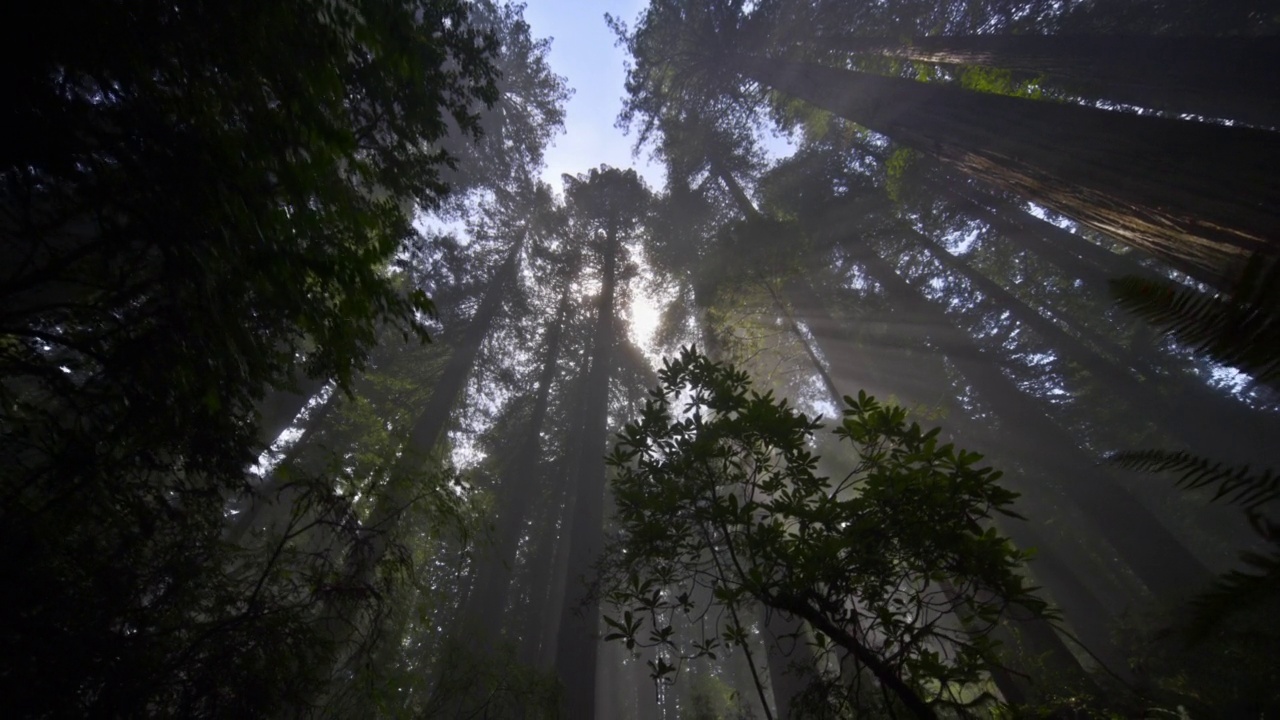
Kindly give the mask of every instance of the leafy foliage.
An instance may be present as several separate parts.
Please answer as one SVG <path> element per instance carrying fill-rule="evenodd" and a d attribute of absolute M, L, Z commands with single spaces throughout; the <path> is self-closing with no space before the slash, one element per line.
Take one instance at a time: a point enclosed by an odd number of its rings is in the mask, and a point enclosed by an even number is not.
<path fill-rule="evenodd" d="M 35 716 L 260 716 L 305 706 L 324 692 L 334 655 L 316 615 L 346 592 L 360 612 L 377 614 L 379 587 L 348 588 L 339 572 L 359 518 L 337 483 L 309 475 L 271 537 L 245 547 L 223 541 L 228 501 L 253 482 L 246 471 L 261 450 L 257 415 L 265 395 L 309 375 L 351 391 L 372 347 L 388 334 L 424 339 L 433 305 L 404 273 L 419 239 L 411 223 L 418 207 L 433 208 L 447 190 L 440 174 L 454 159 L 439 146 L 450 130 L 474 138 L 477 108 L 494 101 L 493 39 L 469 21 L 469 4 L 458 0 L 321 2 L 62 2 L 0 11 L 5 41 L 31 43 L 31 50 L 0 70 L 13 104 L 0 152 L 0 570 L 16 590 L 3 598 L 0 649 L 19 661 L 0 675 L 0 693 Z"/>
<path fill-rule="evenodd" d="M 1265 509 L 1280 499 L 1280 476 L 1271 470 L 1251 474 L 1249 466 L 1234 467 L 1179 451 L 1148 450 L 1116 453 L 1109 458 L 1111 462 L 1123 468 L 1143 472 L 1175 474 L 1177 486 L 1187 489 L 1213 488 L 1212 502 L 1222 500 L 1243 507 L 1250 524 L 1261 538 L 1273 546 L 1268 554 L 1245 550 L 1239 557 L 1248 570 L 1232 570 L 1219 577 L 1212 587 L 1193 601 L 1194 615 L 1188 629 L 1192 639 L 1202 640 L 1223 619 L 1257 605 L 1280 598 L 1280 523 L 1264 514 Z"/>
<path fill-rule="evenodd" d="M 715 656 L 720 646 L 750 647 L 749 609 L 758 607 L 809 623 L 816 647 L 859 676 L 868 674 L 896 695 L 892 701 L 928 718 L 936 707 L 989 704 L 989 694 L 961 699 L 961 688 L 980 682 L 984 668 L 999 660 L 989 632 L 1013 603 L 1043 614 L 1045 609 L 1018 571 L 1027 556 L 983 523 L 998 515 L 1016 516 L 1009 507 L 1016 495 L 998 486 L 999 472 L 977 465 L 982 456 L 938 442 L 938 432 L 908 422 L 902 408 L 883 406 L 865 394 L 850 399 L 834 436 L 855 446 L 860 461 L 842 479 L 817 476 L 818 459 L 809 449 L 821 424 L 767 393 L 755 393 L 746 374 L 686 349 L 659 372 L 661 383 L 636 422 L 623 429 L 608 462 L 618 471 L 613 484 L 619 533 L 602 562 L 602 593 L 619 614 L 607 616 L 608 639 L 662 651 L 650 665 L 654 679 L 671 683 L 685 659 Z M 686 647 L 675 642 L 677 616 L 699 635 Z"/>
<path fill-rule="evenodd" d="M 1142 472 L 1170 472 L 1178 475 L 1176 486 L 1191 490 L 1214 486 L 1213 502 L 1225 499 L 1229 503 L 1242 506 L 1251 516 L 1261 511 L 1265 505 L 1280 498 L 1280 476 L 1268 469 L 1260 474 L 1251 474 L 1249 466 L 1235 467 L 1198 457 L 1183 451 L 1148 450 L 1122 452 L 1111 455 L 1111 461 L 1121 468 Z"/>
<path fill-rule="evenodd" d="M 1112 289 L 1117 302 L 1180 341 L 1222 363 L 1235 366 L 1254 375 L 1258 381 L 1280 387 L 1280 261 L 1265 255 L 1258 255 L 1250 259 L 1228 293 L 1211 294 L 1167 280 L 1129 276 L 1112 281 Z"/>
<path fill-rule="evenodd" d="M 1165 280 L 1130 276 L 1112 282 L 1112 290 L 1118 302 L 1182 342 L 1222 363 L 1235 366 L 1254 375 L 1257 380 L 1275 386 L 1280 385 L 1280 261 L 1259 254 L 1249 260 L 1229 293 L 1210 294 Z M 1213 488 L 1212 502 L 1222 500 L 1242 507 L 1252 528 L 1271 548 L 1269 553 L 1246 551 L 1239 555 L 1247 570 L 1234 569 L 1224 574 L 1193 603 L 1194 615 L 1188 629 L 1192 638 L 1203 639 L 1222 619 L 1280 596 L 1280 525 L 1263 512 L 1280 497 L 1280 477 L 1271 469 L 1256 473 L 1247 466 L 1235 467 L 1180 451 L 1147 450 L 1116 453 L 1109 460 L 1122 468 L 1143 472 L 1176 474 L 1176 485 L 1189 490 Z"/>

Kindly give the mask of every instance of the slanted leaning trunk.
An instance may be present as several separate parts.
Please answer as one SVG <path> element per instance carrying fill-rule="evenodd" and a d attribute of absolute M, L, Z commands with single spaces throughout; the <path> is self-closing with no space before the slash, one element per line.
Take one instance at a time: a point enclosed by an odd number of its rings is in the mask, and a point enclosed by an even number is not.
<path fill-rule="evenodd" d="M 1031 75 L 1070 94 L 1172 113 L 1186 113 L 1272 127 L 1280 125 L 1280 96 L 1257 80 L 1280 74 L 1280 37 L 1222 37 L 1082 35 L 973 35 L 916 37 L 904 42 L 890 38 L 828 37 L 812 41 L 823 49 L 858 55 L 879 55 L 927 63 L 992 67 Z"/>
<path fill-rule="evenodd" d="M 1156 597 L 1179 597 L 1198 587 L 1211 576 L 1207 569 L 1151 512 L 1081 451 L 1068 431 L 1053 421 L 988 359 L 972 346 L 972 342 L 942 316 L 942 311 L 897 274 L 886 261 L 868 252 L 862 259 L 869 272 L 901 306 L 938 317 L 937 327 L 950 334 L 947 343 L 954 343 L 958 351 L 952 356 L 959 370 L 991 406 L 1006 427 L 1023 429 L 1054 441 L 1045 445 L 1043 455 L 1071 479 L 1062 486 L 1065 494 L 1096 522 L 1098 530 Z"/>
<path fill-rule="evenodd" d="M 290 427 L 297 416 L 321 391 L 328 383 L 328 378 L 306 376 L 297 380 L 295 389 L 278 389 L 270 391 L 257 405 L 259 432 L 258 439 L 261 447 L 270 447 L 284 431 Z"/>
<path fill-rule="evenodd" d="M 410 431 L 405 447 L 392 471 L 392 477 L 399 477 L 419 471 L 424 461 L 436 449 L 446 430 L 452 410 L 465 386 L 483 343 L 517 276 L 520 253 L 524 240 L 523 235 L 513 245 L 503 263 L 489 282 L 479 308 L 464 331 L 436 381 L 430 398 Z M 344 662 L 351 649 L 352 641 L 360 633 L 359 599 L 363 594 L 374 592 L 376 567 L 391 547 L 391 535 L 399 516 L 413 501 L 412 490 L 403 483 L 394 483 L 378 499 L 367 521 L 362 528 L 362 538 L 350 549 L 342 584 L 358 592 L 334 594 L 334 601 L 325 606 L 321 620 L 325 627 L 336 663 Z"/>
<path fill-rule="evenodd" d="M 1280 133 L 1112 112 L 1087 107 L 1035 101 L 777 59 L 734 54 L 725 60 L 749 79 L 836 114 L 918 150 L 936 155 L 941 161 L 1163 259 L 1197 269 L 1199 279 L 1223 284 L 1252 253 L 1280 254 L 1280 181 L 1273 169 L 1280 165 Z"/>

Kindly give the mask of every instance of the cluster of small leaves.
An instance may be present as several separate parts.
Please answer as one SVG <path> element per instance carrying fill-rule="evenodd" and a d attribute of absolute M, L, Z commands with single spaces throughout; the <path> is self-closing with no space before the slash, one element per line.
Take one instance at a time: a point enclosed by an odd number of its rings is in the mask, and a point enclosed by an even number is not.
<path fill-rule="evenodd" d="M 746 374 L 686 349 L 660 371 L 661 387 L 654 391 L 638 421 L 625 427 L 608 462 L 618 471 L 614 483 L 619 537 L 609 546 L 602 567 L 604 597 L 619 613 L 606 617 L 608 639 L 661 650 L 652 675 L 671 681 L 683 659 L 714 655 L 720 645 L 748 648 L 752 633 L 743 611 L 760 606 L 804 620 L 811 626 L 817 645 L 856 663 L 882 682 L 896 678 L 929 705 L 961 705 L 954 691 L 981 679 L 984 669 L 998 660 L 989 633 L 1011 603 L 1046 612 L 1019 571 L 1026 557 L 985 523 L 996 515 L 1015 516 L 1009 508 L 1016 495 L 998 485 L 999 472 L 977 465 L 982 456 L 939 442 L 938 433 L 908 422 L 902 408 L 882 405 L 864 394 L 851 398 L 835 436 L 855 446 L 860 461 L 841 479 L 817 475 L 818 458 L 809 450 L 821 424 L 772 396 L 752 391 Z M 678 644 L 674 636 L 677 619 L 700 634 L 692 643 Z"/>

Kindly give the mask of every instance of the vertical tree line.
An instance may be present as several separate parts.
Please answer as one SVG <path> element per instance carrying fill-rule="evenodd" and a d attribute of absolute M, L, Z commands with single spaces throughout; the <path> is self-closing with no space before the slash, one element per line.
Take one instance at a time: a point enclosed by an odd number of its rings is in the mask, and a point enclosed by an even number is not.
<path fill-rule="evenodd" d="M 1242 268 L 1275 261 L 1280 223 L 1276 93 L 1259 80 L 1277 71 L 1276 13 L 1249 3 L 766 0 L 653 0 L 635 20 L 606 18 L 630 56 L 621 120 L 665 173 L 662 188 L 621 167 L 579 168 L 556 188 L 537 180 L 570 92 L 517 2 L 361 1 L 339 3 L 52 3 L 0 12 L 5 39 L 33 48 L 0 71 L 13 102 L 0 154 L 0 561 L 7 588 L 0 601 L 0 704 L 17 717 L 313 717 L 766 718 L 1030 712 L 1255 716 L 1279 708 L 1267 617 L 1276 594 L 1250 595 L 1193 645 L 1180 640 L 1189 600 L 1261 543 L 1237 510 L 1106 463 L 1116 450 L 1160 447 L 1257 467 L 1277 467 L 1278 400 L 1267 380 L 1118 309 L 1108 291 L 1120 275 L 1183 293 L 1240 293 Z"/>

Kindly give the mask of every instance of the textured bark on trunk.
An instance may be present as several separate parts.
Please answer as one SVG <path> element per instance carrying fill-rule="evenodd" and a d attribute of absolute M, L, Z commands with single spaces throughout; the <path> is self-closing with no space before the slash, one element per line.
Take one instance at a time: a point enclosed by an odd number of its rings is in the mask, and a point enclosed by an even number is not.
<path fill-rule="evenodd" d="M 1027 100 L 770 58 L 734 54 L 729 60 L 746 78 L 826 110 L 934 156 L 946 164 L 1041 205 L 1167 261 L 1203 269 L 1206 276 L 1224 283 L 1251 253 L 1280 254 L 1280 181 L 1273 169 L 1280 165 L 1280 134 L 1248 128 L 1222 126 L 1112 112 L 1085 107 Z"/>
<path fill-rule="evenodd" d="M 730 194 L 738 208 L 748 220 L 757 220 L 761 218 L 761 214 L 750 199 L 735 177 L 716 161 L 712 159 L 710 163 L 712 172 L 719 178 Z"/>
<path fill-rule="evenodd" d="M 823 361 L 817 354 L 809 337 L 803 332 L 789 307 L 779 296 L 770 283 L 766 282 L 765 285 L 771 297 L 776 311 L 787 324 L 788 328 L 796 339 L 802 346 L 815 372 L 818 376 L 831 401 L 839 411 L 844 405 L 842 396 Z"/>
<path fill-rule="evenodd" d="M 1225 118 L 1263 126 L 1280 126 L 1280 95 L 1258 79 L 1280 76 L 1280 37 L 1192 37 L 1097 35 L 973 35 L 916 37 L 904 43 L 887 38 L 834 37 L 817 39 L 816 44 L 824 49 L 860 55 L 880 55 L 921 62 L 992 67 L 1039 76 L 1069 92 L 1093 98 L 1167 112 L 1195 114 L 1213 118 Z"/>
<path fill-rule="evenodd" d="M 606 473 L 604 458 L 608 436 L 607 420 L 609 383 L 613 359 L 615 327 L 614 306 L 618 234 L 618 228 L 611 224 L 606 235 L 600 297 L 580 435 L 582 439 L 575 482 L 577 494 L 573 510 L 568 549 L 568 587 L 576 587 L 579 580 L 590 574 L 592 564 L 603 545 L 604 486 Z M 556 652 L 556 670 L 565 688 L 565 705 L 568 717 L 589 720 L 595 717 L 595 680 L 599 607 L 597 601 L 580 602 L 581 593 L 566 592 L 562 608 Z"/>
<path fill-rule="evenodd" d="M 558 536 L 553 525 L 544 532 L 533 560 L 536 569 L 530 586 L 538 590 L 532 593 L 528 616 L 533 619 L 534 631 L 526 634 L 521 644 L 521 661 L 542 670 L 548 670 L 554 667 L 561 609 L 563 603 L 565 579 L 567 575 L 567 534 L 569 527 L 567 518 Z M 557 465 L 556 476 L 562 479 L 553 499 L 554 515 L 568 518 L 572 511 L 574 496 L 571 482 L 576 474 L 576 454 L 571 443 L 565 457 Z"/>
<path fill-rule="evenodd" d="M 1011 615 L 1009 621 L 1019 628 L 1026 643 L 1034 654 L 1046 657 L 1046 661 L 1059 673 L 1081 676 L 1080 667 L 1047 621 L 1037 617 L 1017 618 Z M 993 667 L 990 672 L 1007 701 L 1014 703 L 1024 702 L 1027 689 L 1025 681 L 1000 667 Z M 792 283 L 790 292 L 798 298 L 806 309 L 805 316 L 812 312 L 825 316 L 834 334 L 836 321 L 827 314 L 817 293 L 805 282 Z M 870 371 L 870 361 L 860 354 L 856 363 L 864 374 Z M 878 398 L 888 398 L 887 390 L 882 388 L 879 395 L 867 390 Z M 820 347 L 824 347 L 821 337 L 815 334 L 814 339 Z M 943 589 L 954 594 L 954 589 L 947 585 Z M 952 417 L 963 416 L 959 413 L 947 413 Z M 832 358 L 833 368 L 838 359 L 828 354 Z M 838 358 L 847 363 L 850 357 Z M 907 402 L 923 402 L 917 398 Z M 843 401 L 839 398 L 833 398 L 838 403 Z"/>
<path fill-rule="evenodd" d="M 785 295 L 795 314 L 803 317 L 816 345 L 828 362 L 831 378 L 843 381 L 845 394 L 854 395 L 861 390 L 884 402 L 896 397 L 898 403 L 909 409 L 934 406 L 946 397 L 950 389 L 944 389 L 938 381 L 944 377 L 939 368 L 922 366 L 919 359 L 896 354 L 899 349 L 868 348 L 855 336 L 857 330 L 834 318 L 811 279 L 796 278 L 785 286 Z M 873 355 L 887 352 L 897 355 L 893 360 L 873 360 Z"/>
<path fill-rule="evenodd" d="M 266 531 L 268 535 L 278 532 L 293 513 L 295 504 L 308 490 L 290 484 L 280 476 L 279 469 L 284 466 L 294 466 L 302 478 L 316 477 L 324 471 L 323 463 L 329 458 L 325 448 L 346 444 L 350 438 L 332 438 L 322 447 L 313 446 L 317 429 L 323 427 L 338 405 L 339 399 L 331 395 L 325 403 L 312 411 L 301 430 L 302 434 L 278 463 L 273 471 L 239 501 L 239 512 L 223 531 L 223 541 L 240 545 L 251 531 Z"/>
<path fill-rule="evenodd" d="M 1030 568 L 1039 583 L 1048 590 L 1084 644 L 1116 672 L 1127 676 L 1124 656 L 1116 652 L 1109 628 L 1124 608 L 1113 598 L 1103 599 L 1081 579 L 1077 567 L 1063 558 L 1056 547 L 1031 522 L 1004 522 L 1001 527 L 1019 547 L 1036 549 L 1036 557 Z M 1209 576 L 1193 558 L 1194 567 L 1178 569 L 1172 579 L 1161 579 L 1159 553 L 1143 547 L 1146 528 L 1154 528 L 1152 541 L 1161 546 L 1175 548 L 1168 562 L 1186 561 L 1190 556 L 1150 514 L 1119 488 L 1108 488 L 1100 497 L 1072 484 L 1065 489 L 1066 498 L 1088 513 L 1092 507 L 1105 506 L 1117 495 L 1124 510 L 1137 507 L 1139 529 L 1101 525 L 1103 537 L 1115 547 L 1122 561 L 1132 569 L 1134 561 L 1148 564 L 1147 570 L 1138 574 L 1156 594 L 1179 586 L 1181 582 L 1191 582 L 1182 592 Z M 979 369 L 984 360 L 968 349 L 951 356 L 967 381 L 972 383 L 1010 427 L 1024 427 L 1023 417 L 1040 418 L 1029 429 L 1036 433 L 1049 432 L 1054 451 L 1046 457 L 1039 453 L 1023 459 L 1034 467 L 1053 467 L 1059 472 L 1077 471 L 1075 477 L 1086 478 L 1098 469 L 1078 454 L 1063 432 L 1018 397 L 1016 388 L 992 365 Z M 895 299 L 913 311 L 930 311 L 931 304 L 898 276 L 885 262 L 872 260 L 870 272 Z M 984 438 L 990 443 L 1008 443 L 1008 437 L 995 435 L 990 426 L 979 427 L 969 422 L 955 428 L 981 446 Z M 1040 628 L 1030 628 L 1033 652 L 1040 653 L 1058 644 Z M 1122 521 L 1123 509 L 1098 519 L 1101 523 Z M 1087 481 L 1092 485 L 1109 482 L 1106 477 Z M 1135 558 L 1127 549 L 1136 547 L 1143 557 Z M 1031 494 L 1032 488 L 1015 488 Z"/>
<path fill-rule="evenodd" d="M 1185 397 L 1172 398 L 1162 395 L 1153 385 L 1158 379 L 1137 376 L 1088 347 L 1079 339 L 1014 296 L 994 281 L 968 265 L 931 239 L 911 230 L 909 234 L 946 268 L 960 275 L 1048 343 L 1060 359 L 1083 370 L 1117 395 L 1136 413 L 1146 412 L 1158 418 L 1157 425 L 1179 441 L 1180 446 L 1193 452 L 1213 455 L 1220 451 L 1233 454 L 1243 446 L 1253 445 L 1263 454 L 1276 429 L 1274 419 L 1255 415 L 1251 423 L 1240 422 L 1254 413 L 1242 406 L 1238 408 L 1224 407 L 1222 403 L 1187 402 Z M 1253 443 L 1245 442 L 1252 436 Z"/>
<path fill-rule="evenodd" d="M 423 458 L 435 450 L 443 436 L 453 409 L 464 389 L 484 341 L 516 278 L 523 237 L 513 245 L 503 263 L 487 286 L 481 303 L 449 358 L 434 386 L 429 400 L 410 431 L 406 452 L 401 455 L 400 471 L 414 471 Z"/>
<path fill-rule="evenodd" d="M 1004 196 L 987 192 L 967 182 L 965 178 L 948 175 L 930 179 L 927 185 L 935 194 L 970 211 L 973 215 L 1001 233 L 1032 245 L 1036 252 L 1050 258 L 1063 269 L 1089 283 L 1090 287 L 1104 294 L 1109 293 L 1109 280 L 1119 275 L 1134 274 L 1155 278 L 1157 274 L 1137 261 L 1132 254 L 1124 255 L 1118 254 L 1052 223 L 1028 213 L 1025 208 Z M 1199 270 L 1193 267 L 1174 267 L 1188 275 Z"/>

